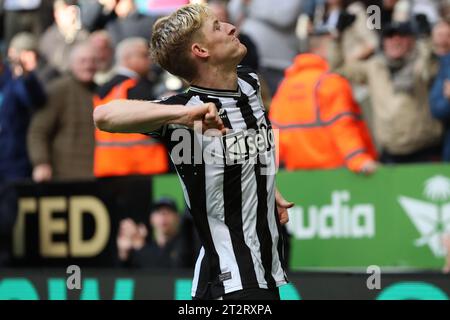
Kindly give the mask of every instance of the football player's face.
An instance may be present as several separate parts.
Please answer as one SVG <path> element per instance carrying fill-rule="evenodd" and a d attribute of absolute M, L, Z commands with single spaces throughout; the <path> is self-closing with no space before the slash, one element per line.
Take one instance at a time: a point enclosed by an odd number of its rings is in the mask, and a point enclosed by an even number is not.
<path fill-rule="evenodd" d="M 239 64 L 242 59 L 245 55 L 247 51 L 246 47 L 241 43 L 237 37 L 236 27 L 228 23 L 219 21 L 216 16 L 212 15 L 207 18 L 201 30 L 203 35 L 203 44 L 210 54 L 210 60 L 211 64 Z"/>

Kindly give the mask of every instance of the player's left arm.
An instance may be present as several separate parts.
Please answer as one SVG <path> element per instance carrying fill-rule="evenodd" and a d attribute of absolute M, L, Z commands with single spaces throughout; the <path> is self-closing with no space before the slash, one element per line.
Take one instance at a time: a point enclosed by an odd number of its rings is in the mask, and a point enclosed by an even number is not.
<path fill-rule="evenodd" d="M 289 220 L 288 211 L 287 209 L 294 207 L 294 203 L 286 200 L 276 188 L 275 195 L 276 201 L 280 223 L 283 225 L 287 223 Z"/>

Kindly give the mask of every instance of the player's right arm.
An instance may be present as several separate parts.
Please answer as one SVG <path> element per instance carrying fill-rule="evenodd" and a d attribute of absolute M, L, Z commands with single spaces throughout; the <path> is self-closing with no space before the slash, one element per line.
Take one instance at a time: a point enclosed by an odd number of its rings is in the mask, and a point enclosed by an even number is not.
<path fill-rule="evenodd" d="M 210 129 L 215 129 L 224 130 L 223 124 L 218 114 L 216 106 L 212 103 L 200 104 L 196 106 L 172 105 L 165 105 L 147 101 L 125 100 L 114 100 L 96 108 L 93 115 L 95 124 L 100 130 L 115 133 L 148 133 L 157 130 L 165 125 L 172 124 L 177 124 L 193 128 L 196 121 L 201 121 L 203 125 L 203 131 Z"/>

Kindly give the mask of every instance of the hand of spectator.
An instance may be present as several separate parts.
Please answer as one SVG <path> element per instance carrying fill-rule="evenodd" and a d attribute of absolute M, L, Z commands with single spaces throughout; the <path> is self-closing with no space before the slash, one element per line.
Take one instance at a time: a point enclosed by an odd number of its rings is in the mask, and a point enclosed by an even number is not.
<path fill-rule="evenodd" d="M 36 69 L 37 65 L 37 57 L 35 52 L 27 50 L 23 50 L 19 52 L 15 50 L 8 50 L 8 57 L 9 61 L 14 77 L 19 77 L 25 75 L 30 72 Z"/>
<path fill-rule="evenodd" d="M 352 25 L 356 19 L 356 16 L 353 14 L 348 13 L 344 11 L 345 12 L 340 13 L 336 27 L 337 30 L 342 33 L 346 29 Z"/>
<path fill-rule="evenodd" d="M 20 55 L 20 62 L 25 73 L 28 73 L 34 71 L 37 67 L 37 58 L 35 53 L 31 51 L 22 51 Z"/>
<path fill-rule="evenodd" d="M 278 213 L 280 223 L 282 225 L 286 224 L 289 220 L 288 211 L 287 209 L 292 208 L 295 204 L 284 199 L 282 195 L 280 194 L 278 190 L 276 190 L 276 194 L 275 195 Z"/>
<path fill-rule="evenodd" d="M 52 179 L 52 167 L 48 164 L 41 164 L 34 167 L 32 175 L 33 180 L 38 183 L 48 181 Z"/>
<path fill-rule="evenodd" d="M 450 80 L 448 79 L 446 79 L 444 83 L 443 89 L 443 93 L 446 98 L 450 100 Z"/>
<path fill-rule="evenodd" d="M 369 45 L 365 45 L 361 47 L 360 48 L 360 49 L 355 51 L 350 54 L 349 53 L 348 61 L 357 61 L 364 60 L 371 56 L 375 51 L 375 49 L 373 46 Z"/>
<path fill-rule="evenodd" d="M 133 248 L 133 238 L 137 232 L 137 227 L 133 220 L 128 218 L 121 221 L 119 226 L 119 230 L 117 240 L 117 244 L 119 259 L 123 261 L 127 260 L 130 252 Z"/>
<path fill-rule="evenodd" d="M 378 163 L 377 162 L 372 160 L 367 160 L 363 165 L 360 171 L 362 173 L 366 175 L 369 175 L 374 174 L 378 167 Z"/>
<path fill-rule="evenodd" d="M 134 235 L 132 240 L 133 242 L 133 248 L 134 250 L 138 250 L 142 248 L 145 244 L 148 233 L 147 229 L 145 225 L 141 223 L 142 224 L 137 225 L 136 231 Z"/>
<path fill-rule="evenodd" d="M 9 57 L 9 62 L 13 76 L 16 78 L 20 77 L 26 73 L 26 71 L 21 60 L 17 57 Z"/>

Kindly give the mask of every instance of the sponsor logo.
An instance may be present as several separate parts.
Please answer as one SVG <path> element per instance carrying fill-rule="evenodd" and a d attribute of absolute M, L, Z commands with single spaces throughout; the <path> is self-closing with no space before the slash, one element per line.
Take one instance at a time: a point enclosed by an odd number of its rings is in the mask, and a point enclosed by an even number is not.
<path fill-rule="evenodd" d="M 436 257 L 445 257 L 446 251 L 443 242 L 444 235 L 450 233 L 450 203 L 448 200 L 450 197 L 450 179 L 444 176 L 438 175 L 425 181 L 425 185 L 423 193 L 428 200 L 427 201 L 402 195 L 398 197 L 398 201 L 405 212 L 420 234 L 419 238 L 414 241 L 414 245 L 417 247 L 427 246 Z"/>
<path fill-rule="evenodd" d="M 249 160 L 253 163 L 256 163 L 257 156 L 269 152 L 275 148 L 274 136 L 272 128 L 265 125 L 266 124 L 260 123 L 257 130 L 252 129 L 237 131 L 223 137 L 222 142 L 223 149 L 225 153 L 226 163 L 230 165 L 231 164 L 243 163 Z"/>
<path fill-rule="evenodd" d="M 355 239 L 362 238 L 373 238 L 375 235 L 375 207 L 371 204 L 362 204 L 348 205 L 351 197 L 349 190 L 343 190 L 341 191 L 333 191 L 331 195 L 331 203 L 326 205 L 320 206 L 313 205 L 309 206 L 307 210 L 303 207 L 297 206 L 289 210 L 290 221 L 287 225 L 289 232 L 298 239 L 310 239 L 317 238 L 321 239 L 342 238 L 351 238 Z"/>
<path fill-rule="evenodd" d="M 171 135 L 171 141 L 175 143 L 171 151 L 171 156 L 172 160 L 175 165 L 192 164 L 196 165 L 198 164 L 217 165 L 256 164 L 260 166 L 262 175 L 274 175 L 277 169 L 276 160 L 276 147 L 274 129 L 269 125 L 267 125 L 262 118 L 255 129 L 242 130 L 244 129 L 230 130 L 226 135 L 222 135 L 218 130 L 208 130 L 202 133 L 202 126 L 201 122 L 194 126 L 194 132 L 185 128 L 176 128 Z M 226 111 L 222 109 L 221 117 L 226 117 Z"/>

